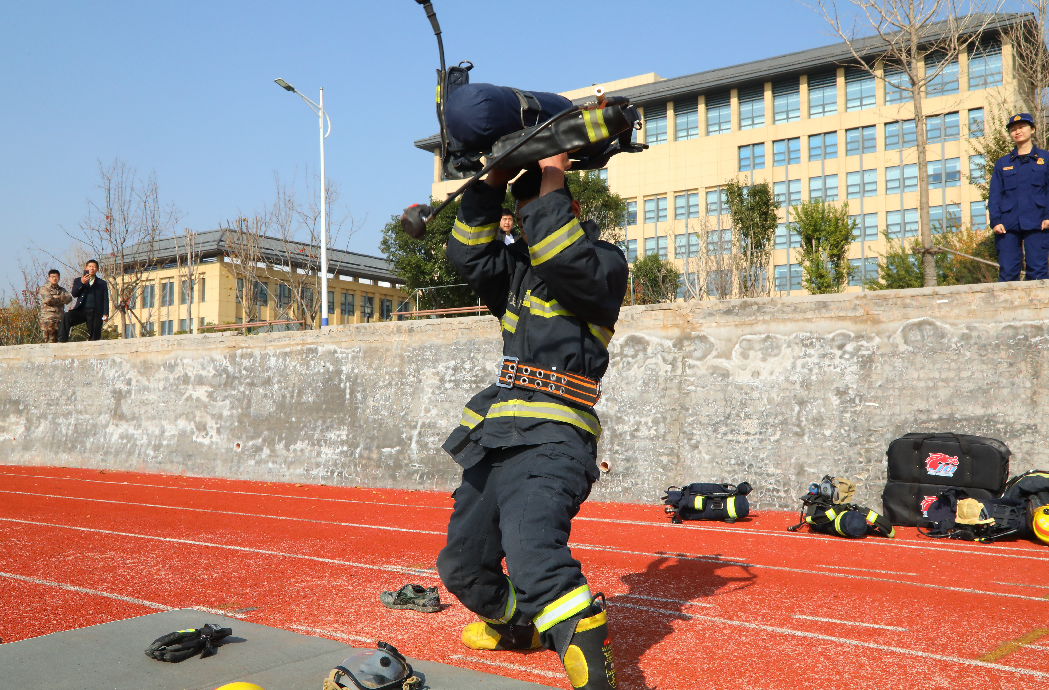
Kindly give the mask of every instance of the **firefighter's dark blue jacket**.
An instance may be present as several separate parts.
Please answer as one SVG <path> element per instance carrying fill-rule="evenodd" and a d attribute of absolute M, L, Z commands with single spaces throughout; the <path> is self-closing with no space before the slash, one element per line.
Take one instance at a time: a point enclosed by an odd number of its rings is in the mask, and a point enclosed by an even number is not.
<path fill-rule="evenodd" d="M 1016 149 L 999 159 L 995 164 L 991 178 L 988 202 L 989 219 L 992 228 L 1001 223 L 1007 231 L 1040 230 L 1042 220 L 1049 220 L 1049 152 L 1035 147 L 1026 157 L 1018 156 Z"/>
<path fill-rule="evenodd" d="M 449 260 L 502 324 L 503 354 L 526 363 L 600 379 L 608 366 L 608 347 L 628 285 L 628 264 L 620 248 L 599 239 L 600 231 L 595 223 L 575 219 L 568 194 L 560 190 L 543 195 L 526 206 L 521 213 L 526 238 L 506 246 L 498 229 L 505 193 L 480 182 L 465 193 L 446 249 Z M 601 426 L 594 410 L 539 391 L 497 387 L 494 383 L 473 397 L 463 411 L 461 423 L 443 445 L 459 464 L 468 469 L 484 455 L 485 449 L 558 442 L 587 445 L 593 458 Z"/>

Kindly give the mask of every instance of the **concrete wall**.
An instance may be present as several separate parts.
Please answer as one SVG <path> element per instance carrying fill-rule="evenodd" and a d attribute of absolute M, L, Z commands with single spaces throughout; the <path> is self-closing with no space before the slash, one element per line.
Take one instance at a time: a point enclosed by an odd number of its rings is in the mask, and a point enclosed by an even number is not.
<path fill-rule="evenodd" d="M 1049 345 L 1049 282 L 813 297 L 677 304 L 626 308 L 611 346 L 612 360 L 599 410 L 605 429 L 599 451 L 613 466 L 593 490 L 596 500 L 656 502 L 665 486 L 696 481 L 752 481 L 759 508 L 793 508 L 806 483 L 827 473 L 849 475 L 859 483 L 859 500 L 876 506 L 884 478 L 884 450 L 892 439 L 910 431 L 950 430 L 1001 438 L 1014 450 L 1013 472 L 1049 467 L 1047 381 Z M 326 331 L 245 337 L 220 334 L 59 345 L 0 347 L 0 463 L 72 465 L 259 479 L 449 490 L 457 484 L 458 469 L 439 448 L 471 394 L 495 379 L 499 354 L 498 325 L 493 317 L 338 327 Z"/>

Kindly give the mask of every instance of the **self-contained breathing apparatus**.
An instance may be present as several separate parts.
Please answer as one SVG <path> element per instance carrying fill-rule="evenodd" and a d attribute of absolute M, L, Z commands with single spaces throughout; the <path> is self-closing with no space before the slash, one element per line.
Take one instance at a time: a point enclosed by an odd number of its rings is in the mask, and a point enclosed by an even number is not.
<path fill-rule="evenodd" d="M 469 84 L 469 73 L 474 65 L 466 60 L 453 67 L 446 68 L 441 30 L 431 1 L 415 0 L 425 10 L 437 39 L 440 61 L 437 73 L 436 110 L 440 128 L 440 158 L 444 179 L 469 179 L 436 208 L 421 203 L 406 208 L 401 218 L 402 229 L 411 237 L 418 239 L 441 210 L 493 169 L 517 169 L 558 154 L 568 153 L 574 170 L 590 170 L 603 167 L 612 156 L 621 152 L 639 152 L 649 147 L 632 141 L 632 130 L 641 126 L 640 114 L 626 97 L 606 97 L 602 88 L 595 89 L 596 100 L 578 105 L 557 94 L 535 93 L 487 84 Z"/>
<path fill-rule="evenodd" d="M 933 538 L 957 539 L 989 544 L 1000 538 L 1019 536 L 1024 526 L 1024 503 L 1017 499 L 1006 498 L 978 500 L 969 496 L 964 488 L 952 488 L 941 492 L 927 510 L 928 519 L 919 522 L 918 533 Z"/>
<path fill-rule="evenodd" d="M 683 520 L 716 520 L 732 523 L 749 515 L 749 502 L 746 497 L 752 490 L 751 484 L 744 481 L 739 484 L 693 483 L 684 487 L 670 486 L 662 498 L 665 505 L 664 510 L 674 524 L 681 524 Z"/>
<path fill-rule="evenodd" d="M 813 531 L 853 538 L 864 537 L 868 532 L 890 538 L 894 536 L 894 528 L 886 518 L 875 511 L 850 502 L 855 492 L 855 483 L 847 479 L 826 475 L 820 481 L 810 484 L 808 493 L 800 497 L 803 504 L 799 519 L 799 523 L 787 528 L 794 533 L 807 524 Z"/>

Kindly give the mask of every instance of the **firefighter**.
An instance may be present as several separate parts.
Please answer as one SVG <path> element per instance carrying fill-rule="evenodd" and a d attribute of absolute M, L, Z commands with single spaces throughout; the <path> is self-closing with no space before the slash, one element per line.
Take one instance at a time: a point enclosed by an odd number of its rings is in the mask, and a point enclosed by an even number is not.
<path fill-rule="evenodd" d="M 1034 122 L 1030 114 L 1021 112 L 1009 119 L 1008 132 L 1017 147 L 996 161 L 990 182 L 988 209 L 996 247 L 999 257 L 999 282 L 1019 280 L 1020 272 L 1026 262 L 1025 280 L 1049 279 L 1049 152 L 1033 146 Z"/>
<path fill-rule="evenodd" d="M 488 650 L 545 648 L 558 652 L 573 687 L 606 690 L 616 687 L 603 595 L 591 592 L 578 562 L 567 547 L 572 521 L 599 475 L 595 454 L 602 427 L 593 409 L 608 362 L 608 346 L 626 291 L 629 269 L 624 255 L 615 245 L 599 240 L 600 230 L 592 221 L 579 221 L 579 203 L 571 198 L 565 178 L 569 158 L 564 154 L 540 161 L 540 169 L 527 171 L 511 185 L 522 230 L 519 241 L 506 245 L 498 232 L 506 184 L 516 173 L 495 170 L 465 193 L 447 247 L 447 257 L 502 324 L 503 359 L 498 380 L 472 398 L 463 411 L 460 425 L 443 446 L 463 468 L 462 484 L 455 492 L 446 545 L 436 561 L 445 587 L 482 620 L 465 627 L 461 638 L 468 647 Z"/>

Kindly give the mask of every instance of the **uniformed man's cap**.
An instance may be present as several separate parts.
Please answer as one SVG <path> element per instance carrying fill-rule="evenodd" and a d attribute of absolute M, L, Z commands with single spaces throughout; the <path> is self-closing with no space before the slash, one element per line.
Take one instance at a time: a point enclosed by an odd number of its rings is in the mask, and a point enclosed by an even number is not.
<path fill-rule="evenodd" d="M 1036 125 L 1030 113 L 1019 113 L 1010 118 L 1007 125 L 1007 129 L 1018 123 L 1026 123 L 1033 127 Z"/>

